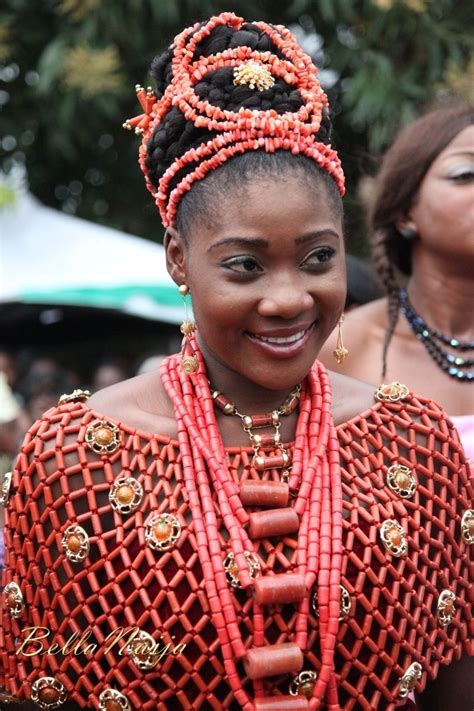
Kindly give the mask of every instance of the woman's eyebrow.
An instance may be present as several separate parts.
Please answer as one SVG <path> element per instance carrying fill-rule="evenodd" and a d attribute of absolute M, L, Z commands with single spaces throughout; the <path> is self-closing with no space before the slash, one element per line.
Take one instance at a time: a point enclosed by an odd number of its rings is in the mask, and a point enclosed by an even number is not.
<path fill-rule="evenodd" d="M 237 246 L 250 247 L 266 248 L 269 246 L 269 242 L 261 238 L 228 237 L 217 241 L 208 248 L 208 253 L 215 249 L 223 245 L 232 244 Z"/>
<path fill-rule="evenodd" d="M 243 247 L 255 247 L 264 249 L 269 247 L 269 242 L 262 238 L 248 238 L 235 236 L 221 239 L 211 245 L 208 249 L 208 253 L 221 246 L 230 244 Z M 309 232 L 295 238 L 295 244 L 298 245 L 303 244 L 314 239 L 330 235 L 339 239 L 340 237 L 336 231 L 329 228 L 316 231 Z"/>
<path fill-rule="evenodd" d="M 337 231 L 330 228 L 326 228 L 328 229 L 324 229 L 303 234 L 295 239 L 295 244 L 298 245 L 303 244 L 314 239 L 330 235 L 337 238 L 339 240 L 340 236 Z"/>
<path fill-rule="evenodd" d="M 449 153 L 444 156 L 446 160 L 453 157 L 466 157 L 470 158 L 474 157 L 474 150 L 464 149 L 465 150 L 460 150 Z"/>

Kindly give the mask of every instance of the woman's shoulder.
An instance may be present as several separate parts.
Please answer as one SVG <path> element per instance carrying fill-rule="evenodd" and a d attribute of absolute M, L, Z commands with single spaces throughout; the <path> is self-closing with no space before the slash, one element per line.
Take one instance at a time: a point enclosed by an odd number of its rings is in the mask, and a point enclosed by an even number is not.
<path fill-rule="evenodd" d="M 136 448 L 136 434 L 144 447 L 153 439 L 158 447 L 167 446 L 171 440 L 177 440 L 176 424 L 169 401 L 167 402 L 158 372 L 151 372 L 116 384 L 91 395 L 86 391 L 78 390 L 61 396 L 57 404 L 45 412 L 40 419 L 33 423 L 25 435 L 13 468 L 11 485 L 15 488 L 28 479 L 38 477 L 42 482 L 59 471 L 75 472 L 77 468 L 88 467 L 92 461 L 96 467 L 105 455 L 114 459 L 117 447 L 124 451 Z M 101 446 L 100 437 L 111 437 L 110 444 Z M 116 461 L 114 467 L 120 466 Z"/>
<path fill-rule="evenodd" d="M 339 373 L 328 369 L 328 373 L 331 382 L 332 396 L 332 413 L 335 426 L 341 426 L 345 423 L 365 413 L 373 407 L 375 403 L 374 397 L 375 393 L 375 389 L 373 385 Z"/>
<path fill-rule="evenodd" d="M 106 421 L 123 432 L 123 437 L 136 434 L 141 435 L 144 440 L 156 439 L 164 442 L 177 441 L 177 429 L 174 411 L 160 378 L 159 372 L 155 371 L 132 378 L 99 391 L 91 396 L 80 391 L 62 397 L 57 405 L 44 413 L 43 417 L 33 425 L 26 434 L 21 453 L 47 459 L 47 450 L 56 451 L 60 443 L 63 450 L 72 449 L 77 441 L 82 441 L 86 429 L 97 421 Z M 334 423 L 339 430 L 350 427 L 355 421 L 372 420 L 381 412 L 387 416 L 420 422 L 420 418 L 435 420 L 436 425 L 445 429 L 444 422 L 449 420 L 441 407 L 432 401 L 412 393 L 402 385 L 386 385 L 386 396 L 380 393 L 374 385 L 333 371 L 328 371 L 332 390 L 332 411 Z M 390 391 L 399 386 L 406 395 L 402 397 Z"/>
<path fill-rule="evenodd" d="M 415 427 L 418 442 L 433 435 L 436 430 L 442 439 L 451 439 L 457 446 L 459 439 L 451 421 L 441 405 L 436 401 L 410 390 L 405 384 L 398 382 L 382 383 L 378 386 L 332 371 L 328 371 L 332 385 L 333 417 L 335 425 L 341 430 L 349 427 L 352 423 L 364 420 L 370 422 L 391 421 L 390 428 L 394 434 L 407 428 Z"/>
<path fill-rule="evenodd" d="M 129 427 L 145 433 L 156 434 L 165 437 L 176 438 L 176 422 L 172 405 L 165 391 L 158 371 L 153 371 L 118 383 L 95 393 L 90 397 L 87 403 L 88 408 L 109 418 L 124 424 Z"/>
<path fill-rule="evenodd" d="M 344 314 L 343 334 L 353 347 L 364 348 L 371 341 L 375 338 L 378 342 L 384 336 L 388 323 L 388 309 L 387 298 L 383 297 L 352 309 Z"/>
<path fill-rule="evenodd" d="M 41 418 L 32 424 L 24 437 L 17 461 L 17 467 L 24 470 L 33 459 L 42 460 L 46 472 L 54 468 L 57 452 L 62 452 L 66 460 L 71 463 L 74 452 L 86 437 L 88 428 L 96 426 L 101 422 L 120 432 L 122 442 L 130 435 L 141 434 L 144 440 L 156 438 L 165 442 L 176 438 L 176 423 L 171 404 L 166 395 L 158 372 L 151 372 L 120 382 L 91 395 L 88 391 L 78 390 L 61 396 L 57 404 L 44 412 Z"/>

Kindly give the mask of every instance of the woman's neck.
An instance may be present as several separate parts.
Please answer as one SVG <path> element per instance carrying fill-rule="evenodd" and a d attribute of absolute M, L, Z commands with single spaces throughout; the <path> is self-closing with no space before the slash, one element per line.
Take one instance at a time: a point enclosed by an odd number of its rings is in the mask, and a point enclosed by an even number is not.
<path fill-rule="evenodd" d="M 427 324 L 449 337 L 455 337 L 461 340 L 472 340 L 474 336 L 474 283 L 472 266 L 467 259 L 461 268 L 456 262 L 450 262 L 444 257 L 427 254 L 425 250 L 421 250 L 414 255 L 412 273 L 407 286 L 408 295 L 414 309 L 420 314 Z"/>
<path fill-rule="evenodd" d="M 260 386 L 254 382 L 247 379 L 241 374 L 229 369 L 226 364 L 221 363 L 201 345 L 201 350 L 205 359 L 207 374 L 212 390 L 219 390 L 244 414 L 260 414 L 267 413 L 279 408 L 296 385 L 283 390 L 272 390 Z"/>

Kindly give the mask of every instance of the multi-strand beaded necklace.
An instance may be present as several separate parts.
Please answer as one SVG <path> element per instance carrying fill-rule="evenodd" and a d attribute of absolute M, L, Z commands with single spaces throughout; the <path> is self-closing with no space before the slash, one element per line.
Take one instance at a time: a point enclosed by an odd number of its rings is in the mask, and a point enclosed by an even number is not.
<path fill-rule="evenodd" d="M 295 700 L 293 696 L 264 696 L 263 679 L 276 674 L 300 673 L 307 644 L 310 601 L 316 591 L 318 600 L 321 665 L 310 701 L 298 696 L 301 708 L 318 709 L 325 698 L 329 709 L 339 709 L 333 662 L 340 610 L 340 581 L 342 562 L 342 497 L 338 443 L 331 413 L 331 390 L 327 373 L 318 362 L 311 371 L 301 393 L 297 390 L 282 407 L 290 410 L 299 399 L 299 413 L 290 472 L 287 459 L 288 453 L 278 436 L 271 435 L 283 473 L 278 496 L 269 495 L 268 481 L 253 484 L 253 494 L 236 484 L 230 472 L 225 449 L 216 420 L 215 403 L 230 414 L 231 404 L 219 393 L 211 393 L 203 359 L 196 341 L 192 336 L 192 344 L 199 361 L 199 370 L 193 375 L 186 374 L 180 366 L 179 355 L 168 358 L 161 367 L 161 378 L 175 409 L 184 481 L 189 498 L 195 536 L 213 623 L 216 627 L 228 681 L 236 699 L 245 711 L 281 709 L 286 697 L 290 708 Z M 297 532 L 296 569 L 294 573 L 265 575 L 255 553 L 253 539 Z M 293 641 L 283 644 L 267 645 L 265 639 L 265 604 L 296 604 L 298 608 Z M 250 648 L 241 636 L 232 589 L 238 585 L 253 595 L 253 634 Z M 255 452 L 254 463 L 256 471 L 263 471 L 268 464 L 260 448 L 264 446 L 251 430 L 270 419 L 275 428 L 276 414 L 243 416 Z M 248 697 L 237 670 L 237 661 L 242 661 L 247 675 L 254 683 L 254 701 Z M 212 493 L 216 493 L 223 526 L 228 532 L 227 548 L 223 550 L 219 537 L 219 527 Z M 249 503 L 264 510 L 248 512 L 245 507 Z M 232 561 L 229 572 L 229 554 Z"/>
<path fill-rule="evenodd" d="M 406 289 L 400 289 L 400 300 L 401 308 L 414 334 L 421 342 L 437 365 L 451 377 L 460 380 L 474 382 L 474 359 L 465 357 L 464 352 L 474 350 L 474 341 L 463 342 L 458 339 L 447 336 L 427 325 L 423 318 L 416 312 L 409 300 Z M 444 349 L 443 345 L 452 349 L 456 353 L 450 353 Z M 459 352 L 463 352 L 462 357 Z"/>

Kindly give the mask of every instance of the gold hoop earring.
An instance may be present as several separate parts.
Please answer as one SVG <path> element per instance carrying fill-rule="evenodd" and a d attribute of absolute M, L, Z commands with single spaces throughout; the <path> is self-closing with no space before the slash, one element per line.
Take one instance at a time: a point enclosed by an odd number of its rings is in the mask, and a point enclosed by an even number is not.
<path fill-rule="evenodd" d="M 183 298 L 185 317 L 180 327 L 180 330 L 183 336 L 181 352 L 181 367 L 183 368 L 184 372 L 190 375 L 196 373 L 199 368 L 199 361 L 196 353 L 189 339 L 196 329 L 196 325 L 190 318 L 188 312 L 188 306 L 186 298 L 190 292 L 188 286 L 184 284 L 177 289 Z"/>
<path fill-rule="evenodd" d="M 343 342 L 342 333 L 342 325 L 344 321 L 344 313 L 342 313 L 340 318 L 338 322 L 338 333 L 337 338 L 336 347 L 333 352 L 333 355 L 337 363 L 340 364 L 344 362 L 349 353 L 348 349 L 344 346 Z"/>

